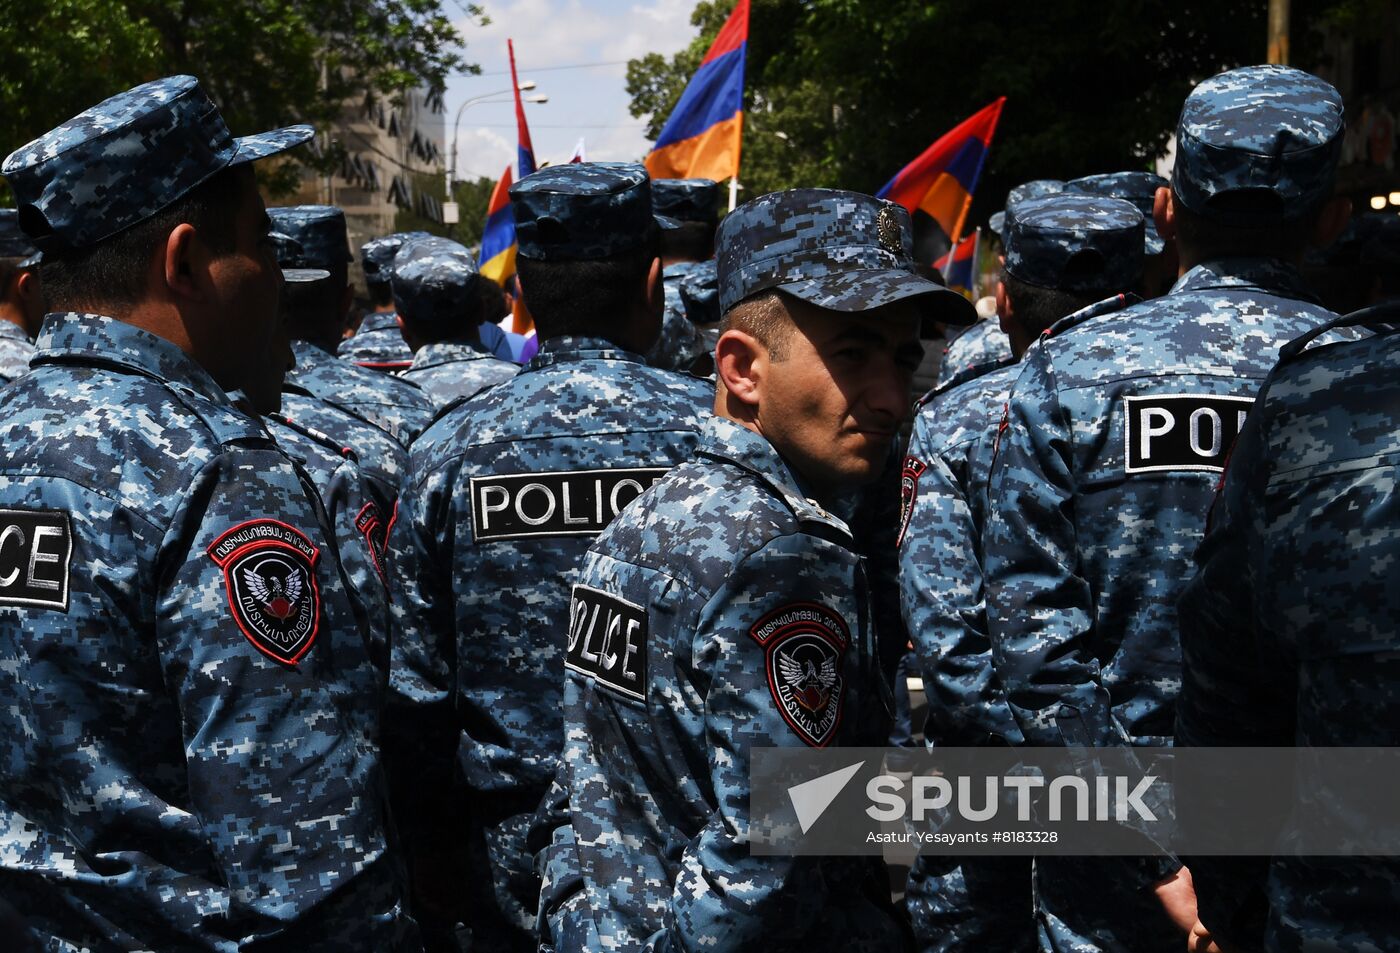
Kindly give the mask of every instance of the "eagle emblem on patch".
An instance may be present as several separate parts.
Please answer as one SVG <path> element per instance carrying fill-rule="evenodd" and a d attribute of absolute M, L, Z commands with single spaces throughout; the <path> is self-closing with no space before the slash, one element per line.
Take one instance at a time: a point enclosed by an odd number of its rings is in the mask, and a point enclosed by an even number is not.
<path fill-rule="evenodd" d="M 904 457 L 900 485 L 900 507 L 899 530 L 896 542 L 896 549 L 902 546 L 912 514 L 917 492 L 919 478 L 927 468 L 927 464 L 912 455 Z"/>
<path fill-rule="evenodd" d="M 849 641 L 849 630 L 840 614 L 819 603 L 799 602 L 786 605 L 768 614 L 750 629 L 750 635 L 765 651 L 767 679 L 771 694 L 782 717 L 804 743 L 813 747 L 825 747 L 834 737 L 842 716 L 845 684 L 842 663 Z"/>
<path fill-rule="evenodd" d="M 879 242 L 884 249 L 899 257 L 904 257 L 903 238 L 898 215 L 893 205 L 887 203 L 882 206 L 877 214 L 876 224 Z"/>
<path fill-rule="evenodd" d="M 239 524 L 222 533 L 207 549 L 207 554 L 222 569 L 231 615 L 247 639 L 259 651 L 277 661 L 288 665 L 297 663 L 313 645 L 319 627 L 320 605 L 316 574 L 319 551 L 302 532 L 274 519 L 260 519 Z"/>

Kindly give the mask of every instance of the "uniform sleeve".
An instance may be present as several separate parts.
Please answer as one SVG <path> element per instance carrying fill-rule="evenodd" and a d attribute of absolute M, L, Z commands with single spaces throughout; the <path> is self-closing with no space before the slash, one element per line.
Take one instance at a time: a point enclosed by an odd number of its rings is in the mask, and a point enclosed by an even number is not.
<path fill-rule="evenodd" d="M 183 730 L 189 800 L 206 833 L 220 877 L 232 894 L 231 918 L 248 950 L 268 944 L 281 948 L 338 949 L 359 946 L 397 950 L 415 946 L 386 844 L 383 789 L 374 736 L 373 671 L 320 510 L 285 456 L 271 451 L 245 451 L 218 457 L 205 467 L 179 506 L 159 548 L 155 631 L 166 684 L 178 707 Z"/>
<path fill-rule="evenodd" d="M 1077 535 L 1073 511 L 1074 478 L 1071 468 L 1072 422 L 1060 403 L 1047 347 L 1034 347 L 1026 354 L 1026 365 L 1017 379 L 999 436 L 990 479 L 988 519 L 984 539 L 989 630 L 997 672 L 1027 743 L 1043 745 L 1105 745 L 1121 743 L 1126 737 L 1112 722 L 1110 698 L 1100 681 L 1100 664 L 1090 644 L 1094 606 L 1089 582 L 1079 574 Z"/>
<path fill-rule="evenodd" d="M 659 951 L 743 951 L 763 948 L 778 924 L 816 936 L 843 935 L 850 950 L 899 949 L 902 940 L 893 919 L 867 898 L 852 859 L 800 857 L 758 857 L 750 855 L 749 775 L 752 748 L 811 745 L 810 724 L 798 728 L 785 717 L 768 686 L 766 652 L 751 631 L 778 609 L 818 603 L 845 625 L 849 640 L 843 649 L 835 626 L 817 624 L 806 648 L 793 641 L 777 646 L 777 653 L 820 671 L 823 656 L 838 659 L 830 704 L 850 706 L 852 718 L 859 709 L 858 696 L 872 687 L 849 684 L 853 678 L 876 678 L 869 660 L 859 660 L 862 638 L 850 555 L 806 536 L 790 536 L 777 539 L 747 558 L 703 610 L 692 647 L 696 667 L 709 688 L 704 711 L 710 783 L 717 808 L 683 853 L 660 935 L 652 937 L 647 948 Z"/>
<path fill-rule="evenodd" d="M 906 493 L 910 494 L 908 519 L 898 548 L 900 601 L 905 624 L 912 635 L 929 704 L 930 740 L 942 746 L 980 746 L 999 739 L 1011 744 L 1021 743 L 1021 734 L 993 671 L 986 619 L 980 532 L 967 496 L 966 467 L 961 479 L 945 455 L 971 452 L 966 445 L 942 452 L 932 444 L 927 418 L 921 414 L 916 420 L 905 468 Z"/>

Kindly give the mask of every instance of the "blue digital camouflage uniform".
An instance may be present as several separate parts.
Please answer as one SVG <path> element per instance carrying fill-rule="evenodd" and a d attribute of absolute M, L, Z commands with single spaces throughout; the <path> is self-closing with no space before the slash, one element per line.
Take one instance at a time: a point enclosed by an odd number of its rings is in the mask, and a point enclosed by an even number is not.
<path fill-rule="evenodd" d="M 1009 192 L 1002 211 L 993 214 L 989 220 L 989 229 L 998 236 L 1002 234 L 1006 212 L 1014 205 L 1023 201 L 1060 193 L 1065 190 L 1066 183 L 1060 180 L 1042 179 L 1027 182 L 1013 188 Z"/>
<path fill-rule="evenodd" d="M 8 768 L 0 779 L 0 892 L 23 910 L 34 929 L 64 948 L 231 949 L 254 937 L 280 938 L 308 949 L 411 948 L 385 837 L 373 698 L 377 681 L 330 535 L 305 479 L 256 422 L 236 410 L 205 372 L 169 344 L 129 325 L 93 315 L 49 315 L 33 370 L 0 394 L 0 570 L 0 742 Z"/>
<path fill-rule="evenodd" d="M 970 373 L 985 372 L 1011 359 L 1012 355 L 1008 337 L 1001 329 L 995 316 L 982 319 L 953 338 L 945 348 L 936 383 L 938 387 L 945 386 L 955 378 L 965 378 Z"/>
<path fill-rule="evenodd" d="M 1266 382 L 1234 451 L 1203 543 L 1195 556 L 1199 571 L 1179 601 L 1184 681 L 1177 719 L 1177 743 L 1196 746 L 1394 746 L 1400 743 L 1400 638 L 1393 568 L 1400 553 L 1395 485 L 1400 434 L 1400 307 L 1392 305 L 1340 319 L 1377 332 L 1365 340 L 1307 348 L 1306 338 L 1292 343 Z M 1400 863 L 1390 858 L 1195 858 L 1190 861 L 1203 923 L 1221 938 L 1248 948 L 1275 951 L 1367 951 L 1393 948 L 1400 891 Z M 1253 917 L 1250 901 L 1266 897 L 1269 913 Z"/>
<path fill-rule="evenodd" d="M 421 388 L 439 411 L 449 403 L 514 376 L 519 366 L 493 357 L 476 340 L 477 330 L 462 325 L 480 310 L 477 282 L 481 281 L 474 258 L 464 246 L 446 239 L 432 238 L 406 245 L 395 258 L 392 285 L 396 309 L 408 324 L 439 339 L 418 349 L 403 377 Z"/>
<path fill-rule="evenodd" d="M 374 424 L 395 438 L 401 445 L 406 446 L 424 429 L 432 418 L 433 408 L 429 398 L 414 384 L 356 366 L 324 351 L 309 342 L 300 341 L 292 343 L 297 365 L 287 375 L 288 382 L 304 388 L 329 404 Z"/>
<path fill-rule="evenodd" d="M 986 523 L 987 481 L 996 429 L 1018 369 L 1010 356 L 996 365 L 972 368 L 928 394 L 919 404 L 901 480 L 902 514 L 899 542 L 901 601 L 906 624 L 914 640 L 929 706 L 923 735 L 931 746 L 965 747 L 1022 743 L 1024 739 L 992 670 L 991 646 L 987 636 L 981 535 Z M 1019 203 L 1006 218 L 1004 236 L 1008 269 L 1026 284 L 1083 294 L 1136 285 L 1141 277 L 1143 218 L 1136 209 L 1115 199 L 1057 195 Z M 922 856 L 911 871 L 905 898 L 923 950 L 984 949 L 1028 950 L 1036 946 L 1029 861 L 1016 857 L 981 857 L 960 863 L 956 857 Z M 1065 319 L 1069 324 L 1121 309 L 1137 298 L 1119 294 Z M 1069 271 L 1070 263 L 1095 254 L 1098 267 Z"/>
<path fill-rule="evenodd" d="M 22 328 L 7 321 L 0 321 L 0 386 L 28 372 L 30 359 L 34 352 L 34 346 Z"/>
<path fill-rule="evenodd" d="M 666 266 L 663 278 L 665 302 L 661 331 L 656 342 L 646 355 L 647 362 L 654 366 L 677 371 L 690 371 L 699 359 L 712 352 L 712 344 L 688 316 L 681 290 L 683 282 L 692 274 L 699 263 L 683 262 Z"/>
<path fill-rule="evenodd" d="M 1332 317 L 1309 294 L 1295 268 L 1273 259 L 1229 258 L 1198 264 L 1179 279 L 1167 296 L 1115 313 L 1061 325 L 1027 354 L 1012 393 L 990 480 L 990 515 L 984 541 L 988 615 L 996 671 L 1028 744 L 1170 744 L 1181 672 L 1175 603 L 1186 580 L 1185 562 L 1201 535 L 1215 480 L 1258 388 L 1284 343 Z M 1230 204 L 1215 201 L 1235 188 L 1274 188 L 1283 201 L 1273 220 L 1282 223 L 1328 196 L 1343 122 L 1340 96 L 1329 85 L 1296 70 L 1260 66 L 1226 73 L 1198 85 L 1183 107 L 1174 187 L 1180 199 L 1208 220 L 1235 221 Z M 1036 864 L 1042 941 L 1052 949 L 1179 950 L 1182 939 L 1146 888 L 1176 866 L 1167 857 L 1115 861 L 1042 857 Z"/>
<path fill-rule="evenodd" d="M 398 530 L 402 637 L 392 657 L 390 732 L 404 762 L 414 766 L 414 789 L 405 792 L 405 832 L 419 869 L 455 837 L 469 837 L 459 868 L 467 923 L 481 948 L 532 949 L 538 889 L 526 836 L 531 818 L 553 776 L 562 743 L 561 695 L 569 586 L 588 545 L 614 515 L 669 468 L 691 457 L 701 423 L 713 404 L 713 389 L 701 380 L 658 370 L 600 337 L 563 336 L 543 340 L 539 354 L 517 375 L 445 411 L 412 447 L 413 485 L 404 493 Z M 598 164 L 546 168 L 518 183 L 512 201 L 521 256 L 550 260 L 601 257 L 635 248 L 652 220 L 645 170 L 640 165 Z M 442 803 L 424 803 L 443 791 Z"/>
<path fill-rule="evenodd" d="M 845 524 L 815 503 L 768 441 L 730 421 L 712 416 L 696 459 L 674 470 L 610 526 L 591 549 L 575 584 L 568 621 L 564 768 L 572 822 L 548 859 L 562 864 L 561 850 L 573 855 L 579 905 L 546 908 L 553 950 L 899 950 L 907 941 L 889 904 L 883 865 L 873 858 L 750 857 L 748 838 L 748 753 L 751 746 L 879 745 L 888 731 L 888 686 L 880 675 L 861 561 Z M 814 714 L 778 703 L 768 681 L 797 663 L 795 688 L 812 694 Z"/>
<path fill-rule="evenodd" d="M 1117 198 L 1131 202 L 1143 215 L 1145 220 L 1144 255 L 1159 255 L 1165 248 L 1165 243 L 1157 230 L 1153 216 L 1155 197 L 1157 190 L 1169 186 L 1168 180 L 1158 174 L 1142 171 L 1089 175 L 1065 183 L 1065 191 L 1069 192 Z"/>

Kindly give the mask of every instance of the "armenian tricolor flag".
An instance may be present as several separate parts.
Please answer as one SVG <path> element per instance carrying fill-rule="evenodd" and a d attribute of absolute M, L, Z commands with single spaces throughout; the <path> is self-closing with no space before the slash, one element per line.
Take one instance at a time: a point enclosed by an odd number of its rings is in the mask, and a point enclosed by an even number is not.
<path fill-rule="evenodd" d="M 941 137 L 897 174 L 876 195 L 900 204 L 912 214 L 918 208 L 936 220 L 947 236 L 954 241 L 960 238 L 967 211 L 1006 98 L 1000 97 Z"/>
<path fill-rule="evenodd" d="M 980 234 L 979 228 L 970 236 L 961 242 L 947 254 L 935 261 L 933 266 L 941 272 L 948 287 L 970 298 L 974 295 L 977 257 Z"/>
<path fill-rule="evenodd" d="M 503 286 L 515 271 L 516 241 L 509 192 L 512 181 L 511 169 L 508 165 L 493 191 L 488 205 L 486 222 L 482 236 L 479 258 L 479 272 Z"/>
<path fill-rule="evenodd" d="M 518 174 L 522 178 L 536 171 L 537 167 L 520 95 L 520 91 L 512 40 L 508 39 L 508 47 L 511 77 L 514 93 L 518 132 Z"/>
<path fill-rule="evenodd" d="M 652 178 L 709 178 L 717 181 L 738 176 L 743 118 L 743 80 L 749 17 L 749 0 L 739 0 L 668 119 L 652 151 L 644 161 Z"/>

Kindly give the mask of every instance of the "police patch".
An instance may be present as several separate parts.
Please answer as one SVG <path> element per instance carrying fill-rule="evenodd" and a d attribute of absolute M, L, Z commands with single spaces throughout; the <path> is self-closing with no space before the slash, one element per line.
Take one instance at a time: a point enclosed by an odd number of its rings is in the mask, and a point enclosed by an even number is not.
<path fill-rule="evenodd" d="M 911 455 L 904 458 L 900 486 L 900 506 L 899 529 L 895 548 L 902 546 L 912 514 L 914 504 L 917 494 L 918 480 L 927 468 L 927 464 Z"/>
<path fill-rule="evenodd" d="M 789 604 L 767 615 L 750 629 L 750 635 L 765 651 L 767 680 L 780 714 L 803 742 L 811 747 L 825 747 L 833 738 L 841 720 L 845 685 L 841 664 L 850 639 L 847 626 L 839 614 L 819 603 L 800 602 Z"/>
<path fill-rule="evenodd" d="M 320 552 L 305 535 L 288 525 L 272 519 L 258 519 L 231 527 L 209 546 L 206 553 L 223 571 L 229 602 L 234 619 L 253 646 L 278 662 L 294 665 L 313 645 L 319 623 L 319 594 L 315 570 Z"/>
<path fill-rule="evenodd" d="M 644 608 L 605 592 L 580 584 L 573 587 L 571 594 L 567 649 L 565 666 L 630 699 L 643 702 L 647 700 L 647 655 L 648 619 Z"/>
<path fill-rule="evenodd" d="M 1223 472 L 1226 460 L 1253 403 L 1253 398 L 1204 395 L 1146 395 L 1124 397 L 1125 472 L 1129 474 L 1176 471 L 1206 471 Z"/>
<path fill-rule="evenodd" d="M 477 543 L 537 536 L 598 535 L 619 512 L 667 472 L 668 467 L 648 467 L 477 476 L 470 479 L 473 538 Z"/>
<path fill-rule="evenodd" d="M 387 523 L 382 518 L 377 506 L 373 501 L 368 501 L 356 516 L 355 525 L 357 530 L 365 539 L 373 565 L 384 583 L 389 584 L 386 569 L 388 551 L 388 538 L 393 525 L 397 518 L 397 502 L 394 511 Z"/>
<path fill-rule="evenodd" d="M 68 611 L 70 570 L 73 547 L 69 514 L 65 511 L 37 509 L 0 509 L 0 606 L 31 606 Z"/>

